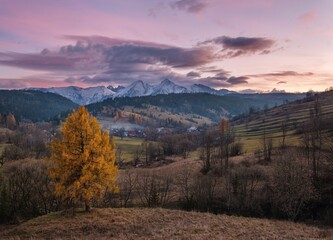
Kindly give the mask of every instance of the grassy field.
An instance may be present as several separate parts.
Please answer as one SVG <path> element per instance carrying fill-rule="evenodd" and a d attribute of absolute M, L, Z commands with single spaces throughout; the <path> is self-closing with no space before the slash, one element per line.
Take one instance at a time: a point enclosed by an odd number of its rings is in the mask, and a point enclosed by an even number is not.
<path fill-rule="evenodd" d="M 8 226 L 0 232 L 0 239 L 199 239 L 291 239 L 330 239 L 332 236 L 332 230 L 328 229 L 320 229 L 317 227 L 283 221 L 260 219 L 192 212 L 162 209 L 123 209 L 93 209 L 91 213 L 77 213 L 74 217 L 66 215 L 59 212 L 36 218 L 22 224 L 15 226 Z"/>
<path fill-rule="evenodd" d="M 289 145 L 298 145 L 299 143 L 300 135 L 297 135 L 295 129 L 301 126 L 305 121 L 309 120 L 310 114 L 310 110 L 314 108 L 314 100 L 310 101 L 298 101 L 280 106 L 269 110 L 265 112 L 261 112 L 250 117 L 248 123 L 236 124 L 235 128 L 237 136 L 243 144 L 246 152 L 254 152 L 259 146 L 265 132 L 267 136 L 273 138 L 274 145 L 277 146 L 282 142 L 282 123 L 284 122 L 287 127 L 286 143 Z M 320 93 L 319 101 L 322 115 L 322 119 L 333 119 L 333 92 L 326 92 L 321 94 Z"/>
<path fill-rule="evenodd" d="M 122 152 L 122 159 L 123 157 L 124 161 L 128 161 L 133 160 L 134 157 L 138 147 L 142 144 L 143 140 L 144 139 L 134 138 L 125 138 L 121 139 L 120 137 L 114 137 L 114 140 L 117 146 L 117 148 L 120 148 Z"/>

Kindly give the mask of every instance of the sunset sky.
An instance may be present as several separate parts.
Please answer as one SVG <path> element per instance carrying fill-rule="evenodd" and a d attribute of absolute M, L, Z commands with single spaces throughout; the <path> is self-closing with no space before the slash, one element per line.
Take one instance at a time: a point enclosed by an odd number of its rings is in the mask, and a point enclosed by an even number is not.
<path fill-rule="evenodd" d="M 239 91 L 249 89 L 268 91 L 273 89 L 293 92 L 313 90 L 322 91 L 333 85 L 333 0 L 142 0 L 138 1 L 116 0 L 0 0 L 0 88 L 8 89 L 34 87 L 68 86 L 73 85 L 84 87 L 103 85 L 126 85 L 137 80 L 142 80 L 153 84 L 167 78 L 181 85 L 187 86 L 196 83 L 204 84 L 218 89 L 223 88 Z"/>

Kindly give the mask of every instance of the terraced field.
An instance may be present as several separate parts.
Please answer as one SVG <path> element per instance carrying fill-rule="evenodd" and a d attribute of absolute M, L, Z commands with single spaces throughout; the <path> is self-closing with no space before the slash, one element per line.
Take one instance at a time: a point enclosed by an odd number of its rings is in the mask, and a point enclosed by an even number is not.
<path fill-rule="evenodd" d="M 315 103 L 315 97 L 305 100 L 300 100 L 271 109 L 265 112 L 261 112 L 250 117 L 247 123 L 237 124 L 235 126 L 238 137 L 243 144 L 247 152 L 253 152 L 259 145 L 264 133 L 268 136 L 272 137 L 275 145 L 279 144 L 282 140 L 282 123 L 286 125 L 287 132 L 286 137 L 286 143 L 290 145 L 295 145 L 299 144 L 299 135 L 296 130 L 301 127 L 303 123 L 309 120 L 311 108 L 313 110 Z M 318 99 L 320 106 L 322 119 L 329 123 L 331 118 L 333 120 L 333 91 L 318 94 Z"/>

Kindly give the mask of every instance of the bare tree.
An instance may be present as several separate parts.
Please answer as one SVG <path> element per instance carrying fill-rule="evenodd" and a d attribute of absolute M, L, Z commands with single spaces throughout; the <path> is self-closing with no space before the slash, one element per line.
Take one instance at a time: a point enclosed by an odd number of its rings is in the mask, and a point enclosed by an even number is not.
<path fill-rule="evenodd" d="M 194 206 L 194 175 L 193 177 L 194 171 L 187 166 L 186 165 L 178 172 L 176 180 L 177 180 L 177 184 L 180 195 L 180 199 L 183 203 L 186 210 L 191 210 Z"/>
<path fill-rule="evenodd" d="M 278 156 L 279 156 L 273 175 L 272 180 L 273 197 L 274 205 L 288 216 L 290 219 L 295 221 L 299 215 L 302 211 L 305 205 L 310 201 L 316 198 L 317 194 L 310 175 L 309 174 L 308 167 L 305 160 L 300 152 L 294 149 L 286 149 L 279 152 Z"/>
<path fill-rule="evenodd" d="M 265 161 L 271 161 L 271 157 L 273 148 L 273 141 L 272 137 L 267 136 L 266 130 L 264 130 L 264 133 L 262 137 L 262 150 L 263 156 Z"/>
<path fill-rule="evenodd" d="M 312 172 L 313 180 L 316 181 L 318 176 L 318 172 L 319 162 L 322 154 L 321 153 L 323 141 L 322 127 L 321 122 L 322 124 L 322 116 L 320 103 L 318 95 L 316 96 L 313 108 L 310 111 L 310 120 L 304 124 L 303 129 L 303 134 L 301 140 L 305 149 L 308 159 L 308 163 L 312 162 Z"/>
<path fill-rule="evenodd" d="M 230 147 L 233 142 L 234 142 L 235 136 L 233 129 L 229 121 L 223 118 L 220 122 L 218 126 L 219 140 L 219 145 L 220 165 L 222 171 L 222 168 L 225 172 L 227 171 L 229 167 Z"/>
<path fill-rule="evenodd" d="M 282 138 L 281 142 L 281 146 L 283 149 L 286 145 L 285 141 L 286 139 L 288 128 L 288 119 L 287 117 L 282 121 L 281 126 Z"/>
<path fill-rule="evenodd" d="M 209 172 L 211 168 L 212 161 L 213 159 L 214 147 L 216 147 L 216 138 L 217 140 L 216 132 L 214 131 L 206 131 L 203 135 L 201 152 L 200 157 L 203 163 L 203 165 L 202 172 L 205 173 Z"/>
<path fill-rule="evenodd" d="M 163 206 L 167 205 L 172 198 L 173 197 L 171 193 L 173 184 L 172 177 L 169 175 L 158 173 L 153 174 L 143 171 L 145 172 L 138 173 L 136 181 L 137 185 L 136 186 L 137 191 L 142 204 L 145 206 L 150 207 Z"/>
<path fill-rule="evenodd" d="M 119 184 L 120 191 L 119 192 L 119 196 L 122 208 L 123 207 L 127 207 L 131 200 L 135 189 L 135 182 L 136 178 L 135 173 L 131 170 L 126 169 L 121 175 L 120 175 L 118 180 Z"/>

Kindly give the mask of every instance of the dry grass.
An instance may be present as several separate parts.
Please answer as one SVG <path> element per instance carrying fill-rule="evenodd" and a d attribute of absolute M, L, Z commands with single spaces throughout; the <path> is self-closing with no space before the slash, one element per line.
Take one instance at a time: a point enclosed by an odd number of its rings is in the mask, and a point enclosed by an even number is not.
<path fill-rule="evenodd" d="M 319 239 L 317 238 L 327 239 L 331 237 L 330 230 L 322 230 L 316 227 L 293 223 L 285 221 L 279 221 L 210 214 L 206 213 L 187 212 L 174 210 L 158 209 L 94 209 L 92 213 L 79 213 L 74 217 L 62 215 L 61 213 L 55 213 L 34 219 L 20 225 L 12 227 L 1 232 L 0 239 Z"/>

